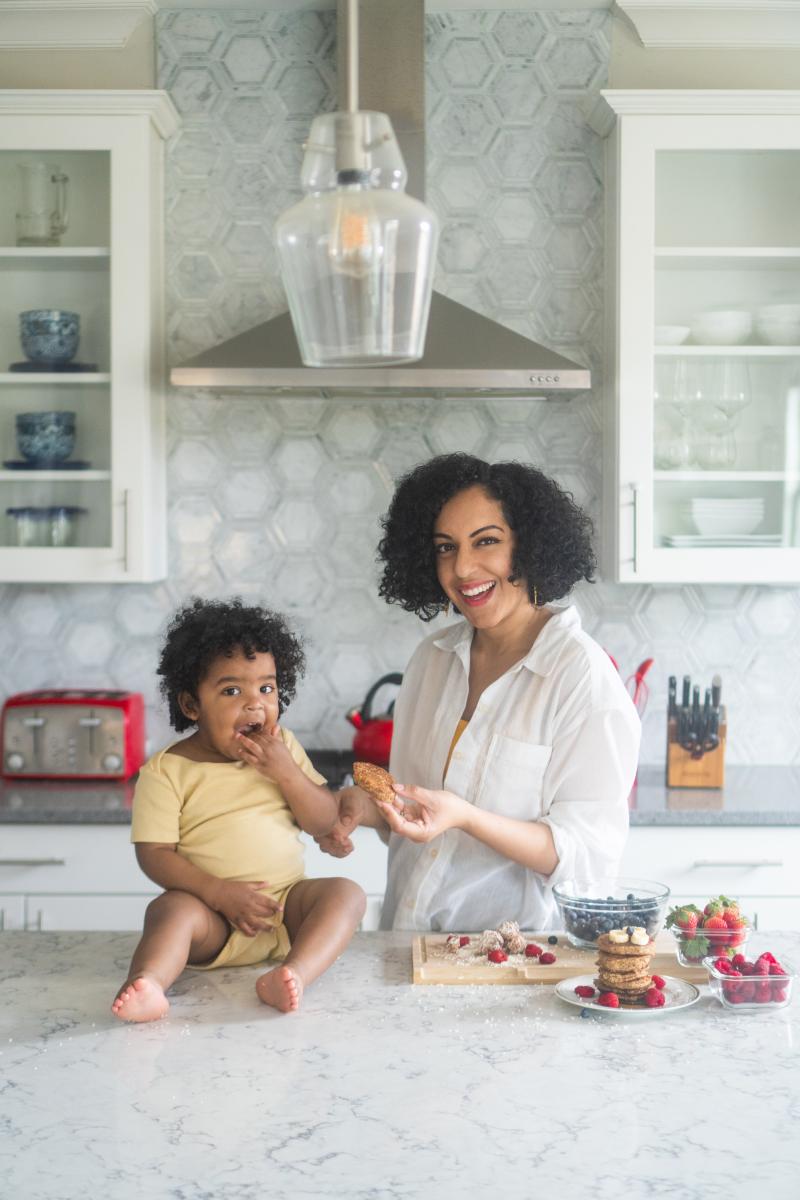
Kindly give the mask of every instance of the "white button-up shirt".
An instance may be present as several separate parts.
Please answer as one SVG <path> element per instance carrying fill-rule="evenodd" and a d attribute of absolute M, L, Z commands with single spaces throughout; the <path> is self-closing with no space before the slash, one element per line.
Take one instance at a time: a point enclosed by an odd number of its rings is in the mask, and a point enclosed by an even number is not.
<path fill-rule="evenodd" d="M 461 830 L 449 829 L 429 844 L 418 844 L 393 833 L 390 838 L 387 890 L 381 920 L 382 929 L 473 931 L 491 927 L 511 918 L 527 929 L 544 930 L 559 925 L 551 886 L 568 878 L 589 879 L 616 874 L 628 831 L 628 798 L 635 776 L 640 738 L 639 717 L 606 652 L 583 629 L 573 606 L 556 611 L 538 635 L 529 653 L 485 690 L 444 771 L 448 753 L 467 700 L 472 627 L 464 620 L 424 640 L 411 657 L 395 707 L 390 770 L 396 781 L 436 789 L 444 787 L 480 808 L 524 821 L 541 821 L 550 827 L 558 857 L 557 869 L 547 878 L 507 858 Z"/>

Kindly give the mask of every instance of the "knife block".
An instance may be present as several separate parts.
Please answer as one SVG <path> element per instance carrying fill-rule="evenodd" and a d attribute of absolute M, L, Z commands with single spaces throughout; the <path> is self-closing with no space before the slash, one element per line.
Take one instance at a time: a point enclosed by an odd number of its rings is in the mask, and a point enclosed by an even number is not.
<path fill-rule="evenodd" d="M 678 721 L 676 717 L 668 719 L 667 740 L 666 782 L 668 787 L 718 789 L 724 787 L 724 762 L 727 726 L 725 706 L 720 708 L 720 717 L 718 733 L 720 743 L 714 750 L 706 752 L 698 759 L 693 758 L 690 752 L 684 749 L 678 741 Z"/>

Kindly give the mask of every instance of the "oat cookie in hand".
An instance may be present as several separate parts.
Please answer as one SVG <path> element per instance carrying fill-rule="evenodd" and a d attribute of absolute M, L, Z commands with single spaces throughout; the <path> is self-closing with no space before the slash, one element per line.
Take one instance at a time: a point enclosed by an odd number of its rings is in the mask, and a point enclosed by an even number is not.
<path fill-rule="evenodd" d="M 356 762 L 353 766 L 353 777 L 355 784 L 368 793 L 374 800 L 393 805 L 396 795 L 393 789 L 394 780 L 390 773 L 378 765 L 365 762 Z"/>

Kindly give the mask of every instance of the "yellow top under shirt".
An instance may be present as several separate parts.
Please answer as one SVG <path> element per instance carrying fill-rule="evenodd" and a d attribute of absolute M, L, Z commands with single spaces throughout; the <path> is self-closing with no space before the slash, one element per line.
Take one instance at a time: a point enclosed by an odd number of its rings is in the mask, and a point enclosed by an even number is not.
<path fill-rule="evenodd" d="M 461 719 L 458 722 L 450 747 L 444 769 L 443 776 L 446 776 L 452 754 L 459 739 L 468 725 L 468 720 Z"/>
<path fill-rule="evenodd" d="M 219 878 L 241 881 L 268 881 L 270 895 L 289 886 L 304 876 L 303 850 L 296 821 L 278 786 L 249 766 L 235 762 L 200 763 L 162 749 L 143 766 L 136 785 L 133 804 L 131 841 L 171 844 L 194 865 Z M 327 782 L 314 768 L 300 743 L 289 730 L 282 729 L 282 737 L 295 762 L 309 779 L 319 784 Z"/>

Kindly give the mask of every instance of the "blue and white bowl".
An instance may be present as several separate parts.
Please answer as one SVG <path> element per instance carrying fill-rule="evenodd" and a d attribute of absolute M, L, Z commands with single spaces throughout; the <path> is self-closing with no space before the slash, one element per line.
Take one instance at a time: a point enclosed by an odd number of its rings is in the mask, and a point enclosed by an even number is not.
<path fill-rule="evenodd" d="M 20 455 L 33 466 L 45 466 L 58 464 L 69 458 L 75 446 L 75 432 L 76 414 L 71 411 L 52 411 L 48 412 L 21 413 L 16 416 L 17 443 Z"/>
<path fill-rule="evenodd" d="M 66 363 L 73 359 L 78 349 L 80 334 L 80 315 L 74 312 L 54 309 L 30 310 L 20 313 L 20 334 L 23 351 L 28 359 L 33 362 L 55 365 Z"/>

